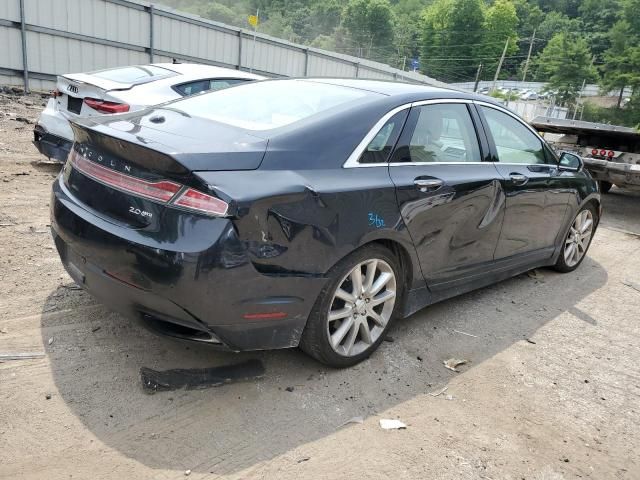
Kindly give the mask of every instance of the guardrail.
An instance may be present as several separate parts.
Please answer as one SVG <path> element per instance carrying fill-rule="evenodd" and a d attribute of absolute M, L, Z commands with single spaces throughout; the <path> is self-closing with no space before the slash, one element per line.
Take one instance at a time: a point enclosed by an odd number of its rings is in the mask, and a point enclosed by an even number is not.
<path fill-rule="evenodd" d="M 395 80 L 441 86 L 445 84 L 427 76 L 412 72 L 406 72 L 378 62 L 304 46 L 251 31 L 223 24 L 161 6 L 130 0 L 1 0 L 0 8 L 0 83 L 12 84 L 23 83 L 27 92 L 31 87 L 50 88 L 58 74 L 88 71 L 117 66 L 177 60 L 215 65 L 249 71 L 269 76 L 327 76 Z"/>

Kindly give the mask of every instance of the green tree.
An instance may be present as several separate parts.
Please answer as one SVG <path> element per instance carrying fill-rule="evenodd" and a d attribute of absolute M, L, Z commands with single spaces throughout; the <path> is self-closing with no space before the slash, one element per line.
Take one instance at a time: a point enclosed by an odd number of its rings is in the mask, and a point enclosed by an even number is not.
<path fill-rule="evenodd" d="M 404 13 L 396 14 L 396 25 L 394 31 L 394 44 L 397 55 L 397 64 L 393 65 L 398 68 L 404 68 L 406 71 L 410 67 L 409 62 L 414 58 L 418 58 L 420 54 L 421 32 L 421 20 L 420 15 L 416 14 L 410 15 Z"/>
<path fill-rule="evenodd" d="M 343 3 L 339 0 L 324 0 L 316 3 L 311 6 L 313 21 L 312 20 L 313 25 L 314 37 L 318 35 L 331 35 L 340 24 L 342 17 Z"/>
<path fill-rule="evenodd" d="M 618 19 L 621 7 L 618 0 L 584 0 L 579 9 L 584 27 L 585 36 L 597 61 L 602 61 L 604 52 L 611 47 L 610 38 L 610 33 L 612 28 Z"/>
<path fill-rule="evenodd" d="M 610 47 L 604 55 L 605 63 L 602 68 L 603 75 L 601 84 L 602 90 L 609 91 L 614 89 L 622 91 L 625 87 L 633 88 L 633 96 L 630 103 L 630 108 L 640 108 L 640 20 L 634 13 L 640 9 L 640 0 L 622 0 L 622 19 L 617 22 L 611 30 L 609 35 Z M 620 105 L 621 95 L 618 102 L 618 108 Z"/>
<path fill-rule="evenodd" d="M 514 4 L 509 0 L 496 0 L 491 7 L 486 10 L 485 17 L 483 40 L 482 44 L 477 50 L 482 53 L 481 60 L 484 66 L 485 78 L 491 78 L 496 69 L 503 51 L 507 40 L 509 41 L 506 53 L 507 57 L 513 55 L 518 51 L 516 29 L 518 24 L 518 20 Z M 504 64 L 502 72 L 506 73 L 510 70 L 510 66 L 518 64 L 506 59 Z"/>
<path fill-rule="evenodd" d="M 216 21 L 227 24 L 235 25 L 235 24 L 239 23 L 239 15 L 230 8 L 220 3 L 210 3 L 201 7 L 197 11 L 198 15 Z"/>
<path fill-rule="evenodd" d="M 516 10 L 516 14 L 518 18 L 518 23 L 517 30 L 522 38 L 530 37 L 534 31 L 538 29 L 545 17 L 544 13 L 539 6 L 526 0 L 514 0 L 513 3 Z"/>
<path fill-rule="evenodd" d="M 553 11 L 547 14 L 539 26 L 536 35 L 536 37 L 546 42 L 550 41 L 552 37 L 559 33 L 564 33 L 568 34 L 573 33 L 583 32 L 584 28 L 581 21 L 578 19 L 572 19 L 562 13 Z"/>
<path fill-rule="evenodd" d="M 597 79 L 597 73 L 591 62 L 591 53 L 584 38 L 576 34 L 557 33 L 552 38 L 537 59 L 538 73 L 544 76 L 548 79 L 547 89 L 557 91 L 556 97 L 559 104 L 568 105 L 573 103 L 584 81 L 588 82 Z"/>
<path fill-rule="evenodd" d="M 372 59 L 372 55 L 381 60 L 392 52 L 392 45 L 394 30 L 394 15 L 388 0 L 350 0 L 343 12 L 342 23 L 349 33 L 354 45 L 364 57 Z"/>
<path fill-rule="evenodd" d="M 422 69 L 426 74 L 445 81 L 457 81 L 472 78 L 477 68 L 480 51 L 479 47 L 483 41 L 484 33 L 484 4 L 482 0 L 437 0 L 423 12 L 421 57 Z"/>

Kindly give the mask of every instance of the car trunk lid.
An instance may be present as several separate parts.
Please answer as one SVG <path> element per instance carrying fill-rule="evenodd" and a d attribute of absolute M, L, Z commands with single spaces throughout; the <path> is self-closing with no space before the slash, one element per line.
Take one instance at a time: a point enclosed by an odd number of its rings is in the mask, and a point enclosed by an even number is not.
<path fill-rule="evenodd" d="M 64 183 L 76 198 L 105 219 L 128 225 L 133 228 L 162 228 L 162 218 L 174 218 L 164 213 L 169 209 L 183 209 L 195 214 L 217 215 L 213 212 L 228 214 L 233 208 L 233 200 L 197 175 L 197 171 L 246 170 L 258 168 L 266 150 L 268 140 L 250 135 L 238 128 L 205 120 L 192 119 L 188 124 L 180 121 L 181 113 L 165 109 L 152 109 L 144 115 L 123 115 L 103 117 L 98 121 L 88 119 L 72 124 L 76 141 L 64 171 Z M 154 124 L 160 116 L 165 119 L 159 124 Z"/>
<path fill-rule="evenodd" d="M 91 116 L 109 113 L 117 113 L 117 108 L 113 111 L 95 106 L 95 100 L 118 104 L 117 92 L 131 90 L 135 86 L 178 75 L 178 73 L 158 66 L 148 65 L 150 66 L 132 66 L 86 73 L 67 74 L 57 77 L 57 86 L 58 93 L 56 105 L 58 110 L 67 114 L 72 117 L 79 116 Z"/>

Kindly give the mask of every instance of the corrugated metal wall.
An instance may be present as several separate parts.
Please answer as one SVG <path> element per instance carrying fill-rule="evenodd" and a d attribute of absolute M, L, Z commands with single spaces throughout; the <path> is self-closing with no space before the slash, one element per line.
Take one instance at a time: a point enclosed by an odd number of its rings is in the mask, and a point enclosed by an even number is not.
<path fill-rule="evenodd" d="M 420 74 L 405 72 L 380 63 L 294 44 L 257 33 L 255 37 L 253 32 L 214 22 L 167 8 L 130 0 L 0 0 L 0 84 L 21 85 L 23 81 L 23 60 L 20 4 L 24 5 L 25 38 L 30 88 L 38 90 L 51 89 L 57 74 L 89 71 L 124 65 L 171 61 L 174 57 L 184 61 L 211 64 L 256 72 L 271 76 L 328 76 L 402 80 L 444 86 L 440 82 Z"/>

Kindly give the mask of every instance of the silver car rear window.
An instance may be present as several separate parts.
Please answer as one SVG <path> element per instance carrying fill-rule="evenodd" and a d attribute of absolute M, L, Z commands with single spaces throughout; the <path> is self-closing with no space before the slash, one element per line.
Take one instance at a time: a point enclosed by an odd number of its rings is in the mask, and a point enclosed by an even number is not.
<path fill-rule="evenodd" d="M 132 66 L 98 71 L 90 73 L 92 76 L 118 83 L 136 85 L 177 75 L 177 73 L 167 69 L 150 65 L 144 66 Z"/>
<path fill-rule="evenodd" d="M 192 116 L 204 118 L 250 130 L 261 131 L 285 126 L 339 106 L 346 106 L 367 96 L 376 95 L 371 92 L 341 86 L 309 81 L 293 80 L 278 80 L 276 81 L 252 82 L 232 88 L 195 96 L 173 103 L 172 107 Z"/>

